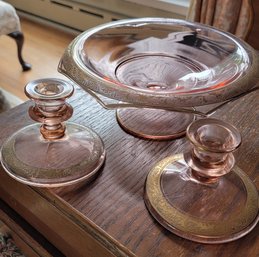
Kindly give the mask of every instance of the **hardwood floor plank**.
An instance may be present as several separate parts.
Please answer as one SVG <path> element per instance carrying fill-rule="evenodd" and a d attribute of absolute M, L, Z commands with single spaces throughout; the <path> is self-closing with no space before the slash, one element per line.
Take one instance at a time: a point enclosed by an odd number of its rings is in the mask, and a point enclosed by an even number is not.
<path fill-rule="evenodd" d="M 25 72 L 23 72 L 19 62 L 18 62 L 16 45 L 14 40 L 7 36 L 0 36 L 0 87 L 23 100 L 27 100 L 27 97 L 24 95 L 23 90 L 25 84 L 32 80 L 47 77 L 53 77 L 66 78 L 57 72 L 57 66 L 62 55 L 65 49 L 75 36 L 73 35 L 58 29 L 37 23 L 26 18 L 21 18 L 21 24 L 25 39 L 23 50 L 23 54 L 24 60 L 32 65 L 32 70 Z"/>

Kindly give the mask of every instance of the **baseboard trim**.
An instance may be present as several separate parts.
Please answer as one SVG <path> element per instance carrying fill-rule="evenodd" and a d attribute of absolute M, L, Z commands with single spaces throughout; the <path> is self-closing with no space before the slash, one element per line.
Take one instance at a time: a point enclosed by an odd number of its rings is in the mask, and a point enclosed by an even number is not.
<path fill-rule="evenodd" d="M 18 9 L 16 9 L 19 16 L 19 17 L 28 19 L 40 24 L 54 28 L 65 32 L 76 36 L 80 34 L 83 31 L 73 28 L 69 27 L 63 24 L 50 20 L 46 18 L 40 17 L 31 13 Z"/>

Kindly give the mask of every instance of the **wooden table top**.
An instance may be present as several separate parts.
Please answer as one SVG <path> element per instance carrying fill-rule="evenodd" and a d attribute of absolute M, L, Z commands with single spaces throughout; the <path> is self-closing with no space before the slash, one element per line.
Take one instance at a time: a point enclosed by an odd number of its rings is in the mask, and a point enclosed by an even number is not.
<path fill-rule="evenodd" d="M 19 183 L 7 176 L 4 171 L 0 169 L 0 194 L 4 201 L 22 216 L 51 242 L 67 256 L 135 256 L 146 257 L 159 256 L 163 257 L 176 256 L 222 256 L 259 256 L 259 226 L 257 225 L 251 233 L 240 239 L 230 243 L 215 245 L 208 245 L 196 243 L 183 239 L 169 232 L 154 220 L 145 207 L 143 196 L 144 185 L 146 177 L 151 168 L 160 160 L 175 153 L 181 153 L 186 147 L 186 138 L 174 140 L 158 142 L 142 140 L 125 133 L 117 124 L 114 112 L 105 110 L 79 88 L 69 102 L 74 106 L 74 115 L 71 120 L 91 128 L 99 134 L 104 142 L 107 153 L 107 158 L 104 166 L 98 177 L 92 182 L 78 189 L 68 188 L 61 188 L 53 190 L 34 188 Z M 254 92 L 238 100 L 225 106 L 213 116 L 229 122 L 237 127 L 242 136 L 242 145 L 235 154 L 236 158 L 236 164 L 248 174 L 258 189 L 259 185 L 259 129 L 259 92 Z M 32 122 L 27 115 L 28 106 L 32 103 L 28 102 L 0 115 L 0 143 L 18 129 Z M 29 153 L 33 157 L 33 153 Z"/>

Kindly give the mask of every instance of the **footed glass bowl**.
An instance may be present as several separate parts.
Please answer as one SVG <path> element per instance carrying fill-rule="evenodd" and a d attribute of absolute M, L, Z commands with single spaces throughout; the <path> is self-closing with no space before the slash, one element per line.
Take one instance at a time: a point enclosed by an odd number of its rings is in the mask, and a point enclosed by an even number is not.
<path fill-rule="evenodd" d="M 246 91 L 253 86 L 258 79 L 259 67 L 257 54 L 251 47 L 241 40 L 230 34 L 208 26 L 181 20 L 162 18 L 142 18 L 112 22 L 96 27 L 81 34 L 74 40 L 66 50 L 59 64 L 59 71 L 74 81 L 87 91 L 91 90 L 107 97 L 139 106 L 144 106 L 164 108 L 192 107 L 225 101 Z"/>

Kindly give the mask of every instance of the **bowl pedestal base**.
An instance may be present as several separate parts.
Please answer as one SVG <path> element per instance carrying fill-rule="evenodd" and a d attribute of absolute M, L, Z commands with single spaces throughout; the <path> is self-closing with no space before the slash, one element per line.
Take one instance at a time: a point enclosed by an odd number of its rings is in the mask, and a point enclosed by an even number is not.
<path fill-rule="evenodd" d="M 190 123 L 194 121 L 195 117 L 193 114 L 182 113 L 162 110 L 157 109 L 137 108 L 127 108 L 125 109 L 118 109 L 116 113 L 117 120 L 120 126 L 128 133 L 138 137 L 146 139 L 159 140 L 168 140 L 178 138 L 185 135 L 186 129 Z"/>

